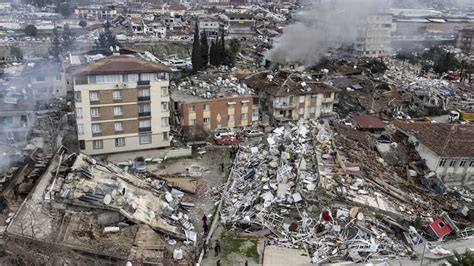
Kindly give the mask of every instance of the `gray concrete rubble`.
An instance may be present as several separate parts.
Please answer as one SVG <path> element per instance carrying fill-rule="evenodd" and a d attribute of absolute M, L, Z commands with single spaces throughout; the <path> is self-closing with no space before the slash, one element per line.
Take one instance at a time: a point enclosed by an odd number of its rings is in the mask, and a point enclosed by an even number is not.
<path fill-rule="evenodd" d="M 261 232 L 266 231 L 267 244 L 286 248 L 303 250 L 313 263 L 323 263 L 344 261 L 363 262 L 386 258 L 407 258 L 419 255 L 410 243 L 400 232 L 408 231 L 405 221 L 419 210 L 420 201 L 424 200 L 414 193 L 397 188 L 372 175 L 377 172 L 382 175 L 383 169 L 366 171 L 366 165 L 359 164 L 351 159 L 350 148 L 343 143 L 337 142 L 332 127 L 322 122 L 306 121 L 275 128 L 262 143 L 252 146 L 241 145 L 230 174 L 228 184 L 223 193 L 223 206 L 220 213 L 221 223 L 257 236 L 262 236 Z M 425 212 L 426 216 L 433 216 L 433 212 Z"/>

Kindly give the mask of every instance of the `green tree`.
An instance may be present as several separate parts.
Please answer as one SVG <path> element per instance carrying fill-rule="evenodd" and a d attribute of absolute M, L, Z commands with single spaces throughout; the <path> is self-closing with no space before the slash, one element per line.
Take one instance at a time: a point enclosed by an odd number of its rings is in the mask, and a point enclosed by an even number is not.
<path fill-rule="evenodd" d="M 83 28 L 87 27 L 87 22 L 85 20 L 81 20 L 78 25 L 82 28 L 85 29 Z"/>
<path fill-rule="evenodd" d="M 234 38 L 235 39 L 231 39 L 229 43 L 229 47 L 230 51 L 234 57 L 237 56 L 241 49 L 241 44 L 239 40 Z"/>
<path fill-rule="evenodd" d="M 120 44 L 115 35 L 110 28 L 111 26 L 109 22 L 108 22 L 104 24 L 104 30 L 100 33 L 98 38 L 96 41 L 96 47 L 99 48 L 108 49 L 111 47 L 120 46 Z"/>
<path fill-rule="evenodd" d="M 225 65 L 226 63 L 226 59 L 225 61 L 226 55 L 225 42 L 224 31 L 222 28 L 221 33 L 221 37 L 218 44 L 217 54 L 218 58 L 218 65 Z"/>
<path fill-rule="evenodd" d="M 453 266 L 470 266 L 474 265 L 474 253 L 471 251 L 467 249 L 466 249 L 465 253 L 461 254 L 460 254 L 456 251 L 452 252 L 455 254 L 452 256 L 450 256 L 445 259 Z"/>
<path fill-rule="evenodd" d="M 51 46 L 49 49 L 49 53 L 55 60 L 60 61 L 61 49 L 61 45 L 59 33 L 57 27 L 55 26 L 53 30 L 53 34 L 51 42 Z"/>
<path fill-rule="evenodd" d="M 199 33 L 198 22 L 196 21 L 194 32 L 194 37 L 192 49 L 192 56 L 191 58 L 193 71 L 197 71 L 202 68 L 201 67 L 202 63 L 201 64 L 200 50 L 201 52 L 200 46 Z"/>
<path fill-rule="evenodd" d="M 62 33 L 62 41 L 63 39 L 62 50 L 65 51 L 70 51 L 73 47 L 75 40 L 75 38 L 68 24 L 64 24 L 64 29 Z"/>
<path fill-rule="evenodd" d="M 59 13 L 63 16 L 67 18 L 71 16 L 73 13 L 73 9 L 68 2 L 63 2 L 61 3 L 60 3 L 57 9 L 58 13 Z"/>
<path fill-rule="evenodd" d="M 16 46 L 11 46 L 10 49 L 10 54 L 11 56 L 16 58 L 18 60 L 22 60 L 23 58 L 23 53 L 20 47 Z"/>
<path fill-rule="evenodd" d="M 27 36 L 34 37 L 38 35 L 38 31 L 36 27 L 34 25 L 30 24 L 25 27 L 24 31 Z"/>
<path fill-rule="evenodd" d="M 200 44 L 200 55 L 201 69 L 205 69 L 207 67 L 209 59 L 209 47 L 207 37 L 207 35 L 205 31 L 203 31 L 202 33 L 201 31 Z"/>

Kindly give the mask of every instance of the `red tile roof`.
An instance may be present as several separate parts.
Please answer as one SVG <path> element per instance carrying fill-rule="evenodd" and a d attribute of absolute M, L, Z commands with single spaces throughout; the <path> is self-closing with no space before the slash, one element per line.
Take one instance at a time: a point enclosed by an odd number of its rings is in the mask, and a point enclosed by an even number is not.
<path fill-rule="evenodd" d="M 416 137 L 418 141 L 440 156 L 445 157 L 474 157 L 474 125 L 472 124 L 463 125 L 453 124 L 431 123 L 407 123 L 396 121 L 395 126 L 403 133 Z"/>
<path fill-rule="evenodd" d="M 361 115 L 354 117 L 354 121 L 357 126 L 362 129 L 381 129 L 385 128 L 385 125 L 383 121 L 376 117 L 365 115 Z"/>

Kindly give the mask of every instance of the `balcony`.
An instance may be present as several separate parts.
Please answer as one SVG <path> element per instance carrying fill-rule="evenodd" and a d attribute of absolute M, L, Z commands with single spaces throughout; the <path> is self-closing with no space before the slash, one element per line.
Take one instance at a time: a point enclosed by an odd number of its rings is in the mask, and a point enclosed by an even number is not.
<path fill-rule="evenodd" d="M 151 116 L 151 112 L 139 112 L 138 115 L 140 117 L 144 117 Z"/>
<path fill-rule="evenodd" d="M 138 101 L 150 101 L 150 96 L 139 96 L 137 97 Z"/>
<path fill-rule="evenodd" d="M 290 110 L 295 108 L 295 105 L 293 104 L 288 104 L 284 103 L 282 104 L 275 104 L 274 107 L 275 110 Z"/>
<path fill-rule="evenodd" d="M 150 81 L 148 80 L 144 80 L 146 81 L 137 81 L 137 86 L 150 86 Z"/>
<path fill-rule="evenodd" d="M 139 132 L 142 133 L 147 132 L 151 132 L 151 127 L 145 127 L 143 128 L 139 128 Z"/>

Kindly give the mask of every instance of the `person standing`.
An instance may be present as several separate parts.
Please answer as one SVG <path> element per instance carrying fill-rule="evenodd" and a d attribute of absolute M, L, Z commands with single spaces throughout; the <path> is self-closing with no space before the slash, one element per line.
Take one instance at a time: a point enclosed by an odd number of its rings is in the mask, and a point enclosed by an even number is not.
<path fill-rule="evenodd" d="M 215 248 L 215 256 L 217 257 L 219 255 L 221 248 L 219 240 L 216 240 L 215 246 L 214 250 Z"/>

